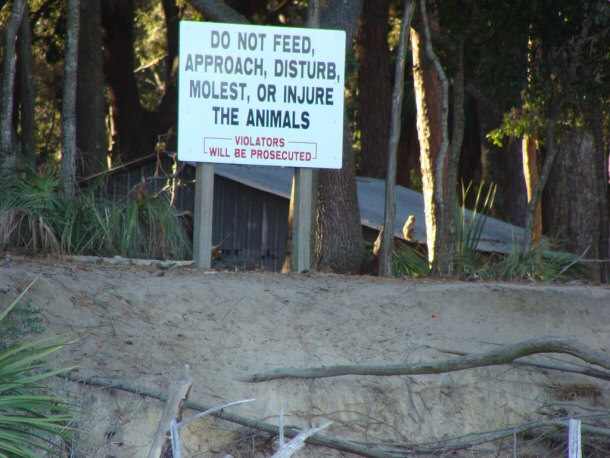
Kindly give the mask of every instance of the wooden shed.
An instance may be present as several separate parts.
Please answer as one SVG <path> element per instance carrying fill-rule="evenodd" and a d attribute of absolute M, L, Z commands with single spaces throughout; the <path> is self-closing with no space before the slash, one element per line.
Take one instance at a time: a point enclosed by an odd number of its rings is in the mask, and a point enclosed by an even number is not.
<path fill-rule="evenodd" d="M 283 261 L 293 169 L 281 167 L 247 166 L 215 164 L 213 226 L 212 238 L 215 245 L 226 235 L 230 234 L 217 261 L 225 266 L 253 267 L 276 271 L 280 269 Z M 108 196 L 115 199 L 124 198 L 138 184 L 146 180 L 151 192 L 165 185 L 169 177 L 176 176 L 175 208 L 179 211 L 194 211 L 194 187 L 195 169 L 194 164 L 174 162 L 174 155 L 165 153 L 151 156 L 113 170 L 109 176 L 107 187 Z M 366 233 L 375 236 L 383 220 L 384 180 L 358 176 L 357 183 L 361 222 Z M 409 215 L 415 216 L 414 236 L 411 241 L 420 244 L 426 244 L 426 237 L 423 196 L 417 192 L 397 185 L 396 190 L 396 218 L 395 237 L 403 240 L 402 227 Z M 523 229 L 492 218 L 487 218 L 478 249 L 485 252 L 506 252 L 522 238 Z"/>

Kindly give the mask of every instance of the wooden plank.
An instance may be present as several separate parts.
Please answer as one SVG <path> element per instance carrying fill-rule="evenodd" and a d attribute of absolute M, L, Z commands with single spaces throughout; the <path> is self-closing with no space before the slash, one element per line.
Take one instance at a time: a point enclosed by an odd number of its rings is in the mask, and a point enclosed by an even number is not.
<path fill-rule="evenodd" d="M 214 165 L 205 163 L 197 163 L 196 168 L 195 198 L 194 211 L 194 218 L 193 251 L 195 266 L 207 269 L 211 269 L 212 230 L 213 212 L 214 167 Z"/>

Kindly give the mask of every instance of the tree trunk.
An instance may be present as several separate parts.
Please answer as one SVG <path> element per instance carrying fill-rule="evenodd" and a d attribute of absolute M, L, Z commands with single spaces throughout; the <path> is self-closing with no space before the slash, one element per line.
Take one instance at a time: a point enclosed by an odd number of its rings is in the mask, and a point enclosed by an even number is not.
<path fill-rule="evenodd" d="M 34 65 L 32 51 L 32 37 L 29 18 L 29 6 L 26 4 L 19 30 L 17 45 L 17 72 L 18 94 L 20 105 L 20 132 L 21 154 L 33 165 L 36 160 L 36 154 L 35 133 L 36 129 L 35 116 Z"/>
<path fill-rule="evenodd" d="M 16 38 L 26 4 L 25 0 L 13 0 L 10 15 L 4 27 L 3 41 L 4 47 L 1 94 L 0 117 L 0 154 L 7 155 L 10 162 L 15 162 L 15 144 L 13 118 L 15 75 L 16 61 L 15 56 Z"/>
<path fill-rule="evenodd" d="M 482 171 L 482 181 L 488 183 L 494 183 L 499 187 L 495 196 L 492 216 L 518 226 L 524 226 L 527 197 L 523 174 L 521 142 L 510 138 L 501 147 L 493 144 L 487 139 L 487 134 L 502 123 L 503 114 L 500 105 L 494 102 L 487 94 L 483 94 L 479 89 L 470 84 L 466 88 L 469 96 L 475 100 L 479 123 Z"/>
<path fill-rule="evenodd" d="M 523 171 L 527 194 L 527 203 L 531 201 L 535 187 L 539 179 L 538 158 L 537 159 L 538 151 L 535 139 L 532 135 L 527 134 L 522 137 L 522 155 Z M 542 238 L 542 205 L 539 201 L 534 211 L 533 220 L 531 246 L 535 246 Z"/>
<path fill-rule="evenodd" d="M 545 156 L 539 177 L 528 201 L 526 216 L 523 245 L 523 251 L 529 251 L 533 244 L 533 240 L 536 209 L 540 201 L 544 189 L 548 180 L 558 150 L 555 138 L 555 130 L 559 109 L 554 100 L 550 101 L 551 107 L 549 116 L 546 122 L 545 136 L 546 146 Z"/>
<path fill-rule="evenodd" d="M 66 44 L 64 82 L 64 86 L 62 98 L 62 115 L 61 176 L 64 194 L 69 197 L 74 194 L 76 182 L 76 107 L 78 44 L 79 28 L 79 0 L 68 0 L 68 7 L 66 31 Z"/>
<path fill-rule="evenodd" d="M 175 124 L 177 117 L 177 102 L 176 85 L 171 81 L 166 81 L 165 93 L 154 112 L 146 110 L 140 103 L 139 94 L 133 70 L 134 56 L 134 35 L 133 31 L 134 7 L 132 0 L 110 0 L 102 2 L 102 26 L 104 49 L 104 65 L 108 86 L 108 93 L 111 110 L 111 156 L 113 161 L 128 162 L 153 152 L 159 136 L 165 134 Z M 173 48 L 177 46 L 177 39 L 172 35 L 177 33 L 177 15 L 165 18 L 168 34 L 168 53 L 169 57 L 178 55 Z M 168 7 L 167 2 L 164 2 L 164 10 L 167 15 Z M 174 74 L 169 70 L 168 75 Z"/>
<path fill-rule="evenodd" d="M 596 147 L 595 139 L 591 133 L 584 130 L 569 130 L 558 142 L 558 153 L 544 193 L 544 223 L 545 231 L 553 241 L 558 243 L 561 249 L 580 255 L 586 252 L 586 258 L 595 259 L 608 259 L 607 244 L 603 247 L 602 239 L 607 238 L 608 230 L 603 224 L 604 216 L 607 212 L 606 192 L 600 189 L 600 185 L 607 176 L 607 159 Z"/>
<path fill-rule="evenodd" d="M 393 248 L 396 206 L 395 196 L 397 155 L 401 124 L 402 105 L 404 86 L 404 72 L 410 26 L 414 10 L 416 5 L 415 0 L 405 0 L 403 4 L 403 15 L 401 25 L 399 43 L 395 67 L 394 86 L 392 96 L 390 133 L 387 154 L 387 170 L 385 184 L 385 199 L 383 227 L 388 229 L 381 231 L 381 249 L 379 255 L 379 276 L 388 277 L 392 275 L 391 260 Z"/>
<path fill-rule="evenodd" d="M 102 48 L 101 19 L 101 7 L 100 0 L 80 0 L 80 28 L 78 52 L 77 99 L 77 145 L 81 155 L 81 160 L 78 165 L 78 174 L 84 177 L 90 176 L 107 168 L 108 139 L 105 122 L 105 93 Z"/>
<path fill-rule="evenodd" d="M 365 251 L 357 197 L 354 156 L 350 138 L 348 121 L 346 116 L 344 122 L 342 168 L 338 170 L 330 169 L 321 169 L 319 180 L 317 223 L 315 252 L 316 256 L 315 262 L 318 269 L 340 273 L 358 273 L 362 271 L 366 257 Z"/>
<path fill-rule="evenodd" d="M 361 134 L 361 161 L 360 173 L 365 176 L 384 178 L 387 170 L 387 156 L 390 125 L 391 94 L 390 55 L 388 44 L 389 20 L 389 0 L 364 0 L 357 40 L 356 53 L 359 65 L 358 72 L 358 115 Z"/>
<path fill-rule="evenodd" d="M 432 48 L 429 30 L 438 31 L 438 22 L 434 15 L 429 21 L 426 13 L 425 0 L 420 0 L 420 9 L 423 34 L 412 28 L 411 35 L 413 53 L 413 75 L 418 117 L 417 122 L 421 156 L 422 178 L 426 220 L 428 255 L 434 274 L 447 273 L 451 271 L 455 241 L 455 191 L 458 159 L 463 137 L 463 78 L 462 61 L 463 45 L 460 44 L 458 63 L 456 68 L 453 136 L 450 149 L 448 129 L 448 80 L 440 63 Z"/>
<path fill-rule="evenodd" d="M 357 272 L 361 271 L 366 257 L 359 211 L 355 173 L 355 164 L 347 117 L 344 115 L 342 168 L 338 170 L 324 169 L 320 170 L 315 254 L 317 269 L 330 270 L 340 273 Z M 346 52 L 351 49 L 356 27 L 362 8 L 362 0 L 348 2 L 344 0 L 329 0 L 321 20 L 321 28 L 340 29 L 346 30 Z"/>
<path fill-rule="evenodd" d="M 461 36 L 458 40 L 454 66 L 453 88 L 452 131 L 448 154 L 443 163 L 437 158 L 437 167 L 442 167 L 442 172 L 436 174 L 436 180 L 441 180 L 443 184 L 440 193 L 442 216 L 442 224 L 437 229 L 440 235 L 438 246 L 432 268 L 433 272 L 440 273 L 451 273 L 453 266 L 453 260 L 457 242 L 456 237 L 456 220 L 457 184 L 458 166 L 463 144 L 465 125 L 464 62 L 464 45 Z M 448 87 L 448 82 L 442 78 L 443 85 Z M 448 105 L 448 99 L 443 103 Z M 447 125 L 450 120 L 446 119 Z"/>

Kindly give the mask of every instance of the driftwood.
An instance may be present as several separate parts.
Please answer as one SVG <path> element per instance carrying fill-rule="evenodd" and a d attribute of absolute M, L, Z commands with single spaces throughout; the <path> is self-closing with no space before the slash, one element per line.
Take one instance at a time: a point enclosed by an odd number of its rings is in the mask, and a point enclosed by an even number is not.
<path fill-rule="evenodd" d="M 162 458 L 170 455 L 171 444 L 167 436 L 172 420 L 180 421 L 193 381 L 189 374 L 189 366 L 185 365 L 182 376 L 177 380 L 171 383 L 168 390 L 168 395 L 159 425 L 153 439 L 153 444 L 148 454 L 148 458 Z"/>
<path fill-rule="evenodd" d="M 95 264 L 124 265 L 145 266 L 155 266 L 161 268 L 184 267 L 189 267 L 194 265 L 194 261 L 190 260 L 186 261 L 179 261 L 171 260 L 167 261 L 151 259 L 125 258 L 120 256 L 110 257 L 75 255 L 68 255 L 63 257 L 65 260 Z"/>
<path fill-rule="evenodd" d="M 314 434 L 324 429 L 332 424 L 332 422 L 329 422 L 319 427 L 311 428 L 304 430 L 301 432 L 289 442 L 284 444 L 282 440 L 280 442 L 281 444 L 280 449 L 270 458 L 286 458 L 290 457 L 299 450 L 304 447 L 306 440 Z M 283 429 L 281 424 L 279 429 Z"/>
<path fill-rule="evenodd" d="M 361 375 L 384 376 L 434 374 L 456 371 L 478 367 L 508 364 L 519 358 L 541 353 L 561 353 L 571 355 L 591 364 L 610 370 L 610 357 L 574 340 L 549 337 L 530 340 L 514 344 L 503 345 L 487 352 L 472 354 L 441 361 L 410 364 L 376 365 L 341 365 L 311 368 L 280 368 L 253 374 L 239 379 L 248 382 L 258 382 L 284 378 L 301 378 L 305 379 L 333 377 L 347 375 Z"/>

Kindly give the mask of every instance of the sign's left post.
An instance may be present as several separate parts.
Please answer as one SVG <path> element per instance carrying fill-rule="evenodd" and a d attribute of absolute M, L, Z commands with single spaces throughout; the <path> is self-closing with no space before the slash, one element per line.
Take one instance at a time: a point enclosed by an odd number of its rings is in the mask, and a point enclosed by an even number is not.
<path fill-rule="evenodd" d="M 194 215 L 193 254 L 196 267 L 211 268 L 213 205 L 214 165 L 207 163 L 197 163 L 196 168 L 195 198 Z"/>

